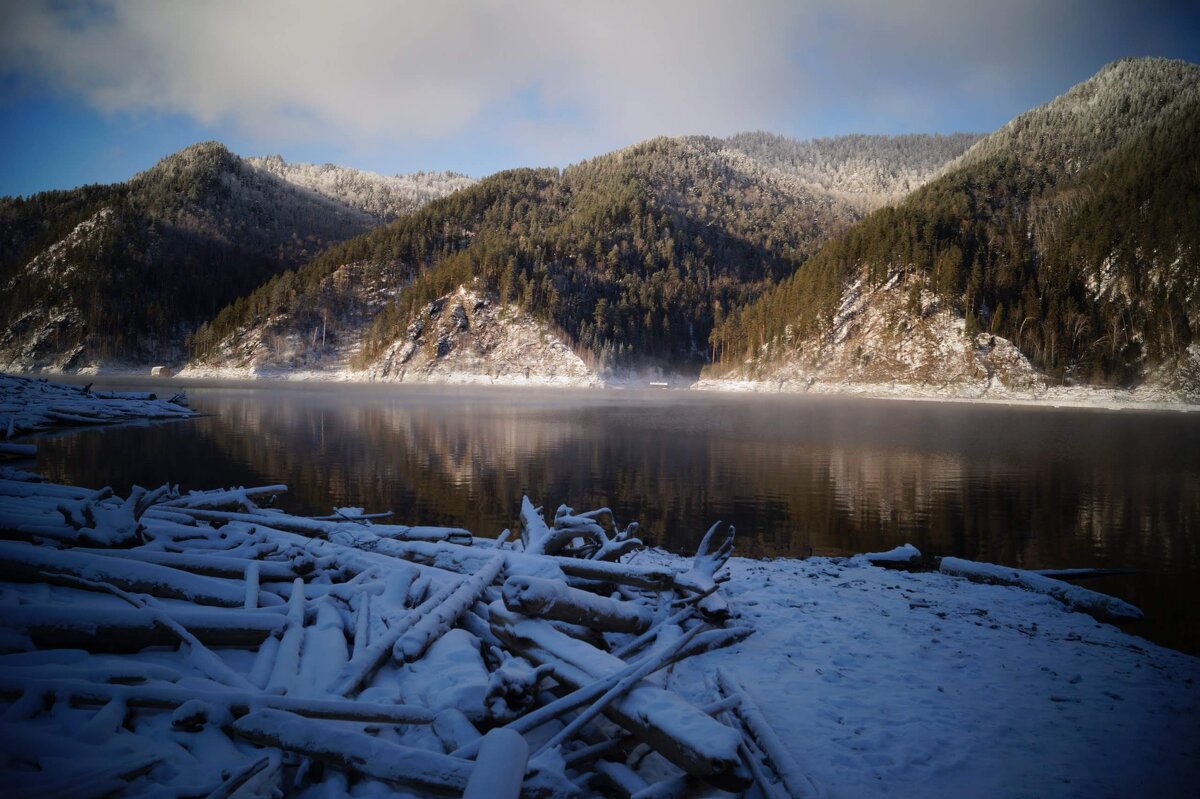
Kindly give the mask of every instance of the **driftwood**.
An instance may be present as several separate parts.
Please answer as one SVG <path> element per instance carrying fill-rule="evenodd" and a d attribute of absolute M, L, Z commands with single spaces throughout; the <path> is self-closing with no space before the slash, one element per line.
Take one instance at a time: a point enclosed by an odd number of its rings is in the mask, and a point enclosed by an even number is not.
<path fill-rule="evenodd" d="M 379 524 L 380 514 L 338 507 L 331 518 L 304 518 L 260 506 L 287 487 L 233 488 L 182 494 L 171 484 L 121 497 L 110 491 L 0 479 L 0 535 L 33 543 L 0 543 L 0 579 L 6 598 L 0 628 L 0 710 L 5 725 L 38 725 L 49 707 L 70 725 L 70 745 L 80 747 L 169 730 L 152 752 L 166 760 L 163 768 L 96 777 L 95 789 L 227 797 L 260 791 L 347 790 L 351 780 L 379 780 L 417 793 L 501 796 L 571 796 L 587 784 L 587 773 L 619 795 L 669 790 L 638 771 L 644 754 L 652 749 L 688 774 L 668 781 L 682 790 L 707 786 L 738 790 L 750 781 L 739 760 L 740 732 L 714 718 L 731 700 L 699 708 L 646 678 L 674 663 L 741 640 L 751 629 L 727 625 L 718 574 L 733 541 L 710 532 L 688 571 L 620 563 L 619 555 L 639 546 L 636 523 L 619 528 L 608 509 L 577 513 L 562 505 L 548 523 L 527 499 L 522 504 L 527 532 L 522 541 L 474 538 L 466 530 Z M 176 736 L 196 734 L 205 741 L 197 749 L 179 745 Z"/>
<path fill-rule="evenodd" d="M 76 604 L 45 606 L 28 605 L 4 608 L 4 627 L 26 634 L 34 645 L 42 649 L 75 648 L 96 651 L 137 651 L 149 646 L 173 645 L 179 641 L 176 634 L 160 626 L 153 617 L 134 608 L 116 607 L 97 607 Z M 284 624 L 284 618 L 274 613 L 225 610 L 219 611 L 182 608 L 173 608 L 166 613 L 206 645 L 222 647 L 256 647 L 268 636 L 280 630 Z"/>
<path fill-rule="evenodd" d="M 666 758 L 687 772 L 707 779 L 719 787 L 737 789 L 745 786 L 745 778 L 738 769 L 737 736 L 733 731 L 714 721 L 671 692 L 643 683 L 605 709 L 605 716 L 647 742 Z M 578 688 L 622 671 L 626 665 L 619 659 L 556 631 L 548 624 L 510 613 L 498 602 L 490 607 L 493 630 L 500 639 L 532 662 L 551 666 L 556 679 L 569 686 Z"/>
<path fill-rule="evenodd" d="M 187 600 L 196 604 L 226 607 L 243 607 L 245 590 L 235 584 L 186 572 L 166 566 L 88 552 L 56 551 L 26 544 L 0 542 L 0 579 L 23 582 L 40 582 L 59 574 L 72 577 L 105 582 L 125 590 L 162 597 Z"/>
<path fill-rule="evenodd" d="M 1113 622 L 1125 622 L 1139 620 L 1144 617 L 1140 609 L 1119 599 L 1029 571 L 949 557 L 943 557 L 938 568 L 942 573 L 965 578 L 974 582 L 1013 586 L 1050 596 L 1073 610 L 1086 613 L 1102 621 Z"/>
<path fill-rule="evenodd" d="M 236 734 L 256 744 L 274 747 L 333 762 L 349 770 L 387 781 L 439 793 L 461 794 L 466 790 L 475 764 L 469 761 L 389 742 L 348 729 L 331 728 L 283 711 L 264 710 L 242 717 L 231 726 Z M 520 795 L 528 797 L 563 797 L 576 795 L 578 790 L 551 770 L 539 771 L 535 769 L 533 773 L 527 771 Z"/>
<path fill-rule="evenodd" d="M 616 632 L 643 632 L 652 625 L 654 613 L 643 605 L 612 599 L 570 587 L 561 581 L 535 577 L 513 576 L 506 581 L 503 590 L 504 603 L 508 609 L 532 617 L 554 619 L 587 626 L 596 630 Z"/>
<path fill-rule="evenodd" d="M 520 796 L 529 754 L 528 744 L 522 736 L 510 730 L 496 728 L 484 736 L 471 776 L 463 794 L 463 799 L 516 799 Z"/>
<path fill-rule="evenodd" d="M 185 688 L 171 684 L 125 685 L 66 679 L 40 679 L 36 677 L 14 676 L 10 670 L 0 673 L 0 696 L 11 699 L 24 695 L 60 697 L 75 705 L 106 705 L 115 700 L 123 701 L 128 707 L 175 709 L 190 701 L 200 700 L 209 704 L 228 708 L 235 716 L 262 709 L 284 710 L 306 718 L 392 724 L 431 724 L 435 715 L 423 708 L 393 704 L 382 704 L 334 699 L 308 699 L 254 692 L 231 690 L 215 685 L 210 689 L 194 687 Z"/>

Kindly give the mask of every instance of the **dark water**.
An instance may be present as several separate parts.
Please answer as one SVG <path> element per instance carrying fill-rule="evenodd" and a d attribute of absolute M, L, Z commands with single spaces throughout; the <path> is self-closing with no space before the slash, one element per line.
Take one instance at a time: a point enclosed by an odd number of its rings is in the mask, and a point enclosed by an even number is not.
<path fill-rule="evenodd" d="M 334 504 L 396 511 L 396 522 L 458 525 L 487 536 L 514 525 L 523 492 L 550 510 L 562 502 L 581 509 L 608 505 L 623 522 L 638 519 L 647 539 L 675 550 L 688 552 L 717 518 L 738 525 L 738 553 L 750 556 L 841 554 L 885 549 L 909 541 L 923 551 L 1030 568 L 1113 567 L 1143 570 L 1139 574 L 1084 583 L 1141 605 L 1149 618 L 1129 631 L 1188 652 L 1200 651 L 1200 415 L 794 397 L 709 396 L 684 393 L 542 392 L 515 389 L 321 388 L 189 388 L 191 405 L 209 415 L 196 421 L 90 431 L 50 439 L 39 448 L 38 467 L 53 480 L 126 490 L 131 484 L 155 485 L 169 479 L 187 488 L 286 482 L 292 491 L 280 504 L 296 512 L 327 513 Z"/>

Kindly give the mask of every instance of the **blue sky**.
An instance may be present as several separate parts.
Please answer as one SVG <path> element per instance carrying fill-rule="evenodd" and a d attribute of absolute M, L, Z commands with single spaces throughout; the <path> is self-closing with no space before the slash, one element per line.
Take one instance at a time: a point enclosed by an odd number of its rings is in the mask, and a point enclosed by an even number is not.
<path fill-rule="evenodd" d="M 991 131 L 1024 110 L 1050 99 L 1118 57 L 1153 55 L 1200 61 L 1200 13 L 1195 4 L 1085 0 L 913 0 L 903 3 L 839 0 L 524 2 L 446 0 L 436 3 L 363 1 L 293 3 L 286 0 L 96 0 L 75 4 L 54 0 L 0 1 L 0 195 L 123 180 L 191 142 L 217 138 L 242 155 L 277 153 L 292 161 L 332 162 L 385 173 L 444 168 L 479 176 L 516 165 L 564 165 L 659 134 L 727 134 L 758 128 L 801 138 L 849 133 Z"/>

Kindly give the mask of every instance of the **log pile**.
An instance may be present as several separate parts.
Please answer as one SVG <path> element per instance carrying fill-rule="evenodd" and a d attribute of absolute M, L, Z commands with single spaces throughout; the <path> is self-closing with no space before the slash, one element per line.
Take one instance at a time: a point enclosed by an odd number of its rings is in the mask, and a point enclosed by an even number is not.
<path fill-rule="evenodd" d="M 0 374 L 0 455 L 29 456 L 34 454 L 33 445 L 13 443 L 12 438 L 34 432 L 59 427 L 81 427 L 144 420 L 163 420 L 188 418 L 197 415 L 186 407 L 186 398 L 181 392 L 165 399 L 147 392 L 92 392 L 90 384 L 81 387 L 51 382 L 47 380 Z"/>
<path fill-rule="evenodd" d="M 722 569 L 733 548 L 734 530 L 713 525 L 686 571 L 640 566 L 621 559 L 641 546 L 636 524 L 620 526 L 609 508 L 580 514 L 561 506 L 549 521 L 527 498 L 521 503 L 519 533 L 487 540 L 460 529 L 380 523 L 384 515 L 343 507 L 324 517 L 297 517 L 271 507 L 284 486 L 182 493 L 173 485 L 129 495 L 21 480 L 0 480 L 0 726 L 5 770 L 18 793 L 92 795 L 126 792 L 205 796 L 391 794 L 487 796 L 681 796 L 706 787 L 742 792 L 758 780 L 763 796 L 810 791 L 736 679 L 722 674 L 707 705 L 694 704 L 666 686 L 662 673 L 676 662 L 737 643 L 751 634 L 721 594 Z"/>

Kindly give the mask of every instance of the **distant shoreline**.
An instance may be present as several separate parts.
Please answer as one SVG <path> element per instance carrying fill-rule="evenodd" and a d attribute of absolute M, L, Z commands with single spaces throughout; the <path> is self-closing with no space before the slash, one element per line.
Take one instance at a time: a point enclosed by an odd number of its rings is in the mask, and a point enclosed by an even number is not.
<path fill-rule="evenodd" d="M 187 370 L 168 376 L 151 376 L 148 367 L 115 367 L 76 372 L 9 372 L 25 377 L 50 379 L 80 384 L 96 381 L 116 381 L 123 383 L 252 388 L 256 386 L 277 385 L 297 388 L 323 386 L 399 387 L 416 386 L 479 388 L 521 388 L 659 393 L 683 391 L 694 394 L 752 394 L 760 396 L 841 398 L 1074 409 L 1191 412 L 1200 412 L 1200 403 L 1172 399 L 1150 389 L 1106 389 L 1080 386 L 1047 388 L 1037 393 L 983 388 L 974 385 L 918 386 L 909 384 L 815 383 L 805 386 L 790 382 L 719 379 L 701 379 L 688 382 L 686 378 L 647 376 L 592 382 L 543 376 L 498 378 L 468 373 L 453 375 L 449 379 L 396 381 L 361 379 L 361 373 L 344 370 L 308 370 L 221 368 Z"/>

